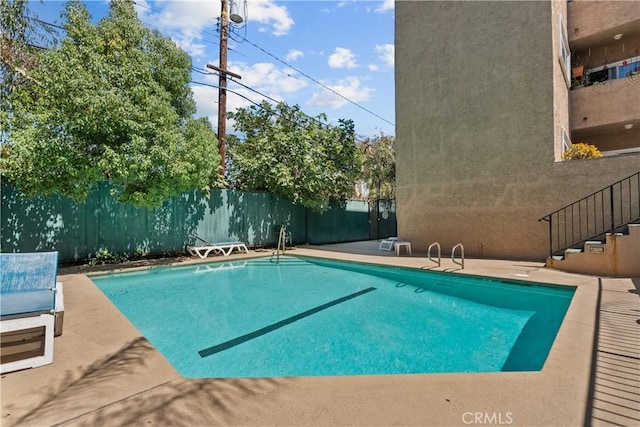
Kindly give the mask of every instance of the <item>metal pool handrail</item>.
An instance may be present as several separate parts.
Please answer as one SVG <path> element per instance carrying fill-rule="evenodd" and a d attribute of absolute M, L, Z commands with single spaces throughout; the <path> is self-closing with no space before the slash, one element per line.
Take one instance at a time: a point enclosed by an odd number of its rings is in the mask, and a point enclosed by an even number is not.
<path fill-rule="evenodd" d="M 462 269 L 464 269 L 464 247 L 460 242 L 453 247 L 451 255 L 451 259 L 454 264 L 461 265 Z M 455 259 L 455 252 L 458 247 L 460 247 L 461 251 L 461 262 L 457 262 Z"/>
<path fill-rule="evenodd" d="M 282 248 L 283 255 L 286 249 L 286 229 L 283 225 L 280 229 L 277 245 L 277 247 L 275 252 L 276 258 L 276 262 L 279 263 L 280 250 L 282 246 Z M 272 252 L 272 260 L 274 254 Z"/>
<path fill-rule="evenodd" d="M 439 242 L 435 242 L 430 245 L 429 246 L 427 252 L 427 259 L 438 264 L 437 265 L 439 268 L 441 265 L 441 250 Z M 431 258 L 431 248 L 434 246 L 438 247 L 437 248 L 438 260 L 436 261 L 437 260 Z"/>

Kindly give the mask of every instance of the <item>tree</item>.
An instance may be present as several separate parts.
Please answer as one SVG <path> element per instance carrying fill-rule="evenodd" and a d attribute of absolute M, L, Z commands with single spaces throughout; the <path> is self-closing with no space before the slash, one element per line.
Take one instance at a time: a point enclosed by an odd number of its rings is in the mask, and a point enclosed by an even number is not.
<path fill-rule="evenodd" d="M 13 106 L 10 100 L 17 89 L 35 83 L 29 74 L 36 67 L 38 58 L 38 50 L 56 41 L 50 29 L 41 25 L 39 20 L 28 18 L 34 14 L 28 9 L 26 0 L 0 0 L 0 71 L 1 75 L 0 96 L 0 130 L 2 137 L 2 143 L 6 143 L 6 139 L 9 129 L 9 119 L 13 114 Z"/>
<path fill-rule="evenodd" d="M 330 126 L 322 123 L 326 116 L 310 117 L 303 113 L 297 105 L 292 107 L 280 102 L 276 107 L 264 101 L 260 106 L 239 109 L 228 115 L 235 120 L 234 128 L 244 134 L 244 139 L 229 139 L 229 179 L 235 188 L 250 190 L 266 190 L 288 197 L 292 202 L 320 211 L 328 208 L 331 202 L 341 200 L 351 195 L 360 171 L 360 156 L 356 146 L 353 121 L 340 119 L 338 126 Z"/>
<path fill-rule="evenodd" d="M 57 48 L 42 52 L 39 65 L 31 74 L 36 82 L 12 97 L 14 115 L 11 119 L 9 150 L 1 164 L 1 172 L 14 185 L 28 196 L 61 194 L 82 202 L 96 184 L 106 179 L 111 182 L 114 195 L 119 201 L 147 207 L 157 206 L 171 196 L 198 188 L 203 189 L 220 184 L 218 176 L 219 157 L 215 135 L 207 119 L 192 119 L 196 108 L 189 85 L 191 64 L 190 57 L 169 39 L 144 27 L 137 17 L 130 1 L 115 0 L 111 3 L 109 15 L 96 25 L 92 25 L 87 9 L 79 2 L 67 2 L 65 15 L 67 35 Z"/>
<path fill-rule="evenodd" d="M 369 199 L 391 199 L 395 197 L 395 151 L 394 147 L 395 141 L 393 137 L 383 135 L 364 141 L 360 144 L 363 156 L 362 179 L 369 190 Z"/>

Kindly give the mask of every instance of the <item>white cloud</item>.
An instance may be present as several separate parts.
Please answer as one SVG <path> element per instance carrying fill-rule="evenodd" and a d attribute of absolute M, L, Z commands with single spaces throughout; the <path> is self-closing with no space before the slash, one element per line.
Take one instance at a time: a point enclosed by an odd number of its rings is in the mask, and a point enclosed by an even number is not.
<path fill-rule="evenodd" d="M 334 85 L 327 85 L 332 91 L 325 89 L 315 93 L 307 103 L 309 107 L 321 107 L 338 108 L 347 104 L 350 100 L 356 103 L 369 100 L 372 93 L 373 89 L 361 85 L 360 80 L 356 77 L 348 77 Z"/>
<path fill-rule="evenodd" d="M 208 117 L 212 124 L 217 123 L 218 105 L 217 101 L 218 99 L 218 89 L 212 87 L 197 85 L 192 85 L 191 87 L 197 106 L 197 116 L 202 117 Z"/>
<path fill-rule="evenodd" d="M 178 45 L 194 58 L 204 57 L 207 45 L 202 43 L 204 30 L 208 30 L 207 38 L 211 38 L 220 15 L 220 3 L 202 0 L 184 0 L 160 1 L 152 3 L 153 11 L 149 8 L 150 3 L 146 0 L 137 0 L 136 9 L 141 20 L 150 27 L 159 29 L 163 34 L 172 38 Z M 275 5 L 272 0 L 251 0 L 247 19 L 268 26 L 259 31 L 270 32 L 275 35 L 284 35 L 292 28 L 294 22 L 289 15 L 288 9 L 284 6 Z"/>
<path fill-rule="evenodd" d="M 382 45 L 376 45 L 375 50 L 379 57 L 387 66 L 392 67 L 394 66 L 394 52 L 395 52 L 393 44 L 386 44 Z"/>
<path fill-rule="evenodd" d="M 382 4 L 383 5 L 381 5 L 375 9 L 375 12 L 380 13 L 384 13 L 388 11 L 393 11 L 395 7 L 395 0 L 384 0 Z"/>
<path fill-rule="evenodd" d="M 301 50 L 291 49 L 287 54 L 285 58 L 288 62 L 294 61 L 304 56 L 304 54 Z"/>
<path fill-rule="evenodd" d="M 218 89 L 212 87 L 197 85 L 192 85 L 191 87 L 197 106 L 197 110 L 196 117 L 206 117 L 212 125 L 213 129 L 217 134 L 218 124 Z M 234 93 L 228 92 L 226 110 L 228 112 L 232 112 L 239 108 L 245 108 L 253 105 L 250 101 Z M 259 103 L 265 98 L 255 95 L 251 91 L 244 89 L 234 89 L 234 92 L 239 93 L 252 100 Z M 228 133 L 234 133 L 234 119 L 227 117 L 226 129 Z"/>
<path fill-rule="evenodd" d="M 293 19 L 289 15 L 288 9 L 284 6 L 274 4 L 272 0 L 251 0 L 249 3 L 248 21 L 254 21 L 271 27 L 272 34 L 278 36 L 287 34 L 292 27 L 294 23 Z M 264 27 L 258 31 L 267 31 Z"/>
<path fill-rule="evenodd" d="M 357 68 L 358 66 L 355 58 L 355 54 L 350 50 L 345 48 L 337 47 L 334 52 L 334 53 L 330 55 L 328 61 L 328 65 L 332 68 L 345 68 L 350 69 Z"/>
<path fill-rule="evenodd" d="M 201 42 L 203 29 L 215 25 L 215 20 L 219 13 L 219 9 L 214 8 L 202 0 L 185 0 L 154 3 L 154 9 L 150 10 L 148 1 L 141 0 L 136 7 L 138 15 L 144 24 L 159 30 L 165 35 L 171 37 L 178 46 L 194 57 L 202 57 L 205 53 L 206 45 Z"/>
<path fill-rule="evenodd" d="M 151 8 L 146 0 L 139 0 L 134 3 L 134 9 L 138 16 L 142 21 L 149 12 Z M 109 3 L 106 2 L 108 7 Z"/>
<path fill-rule="evenodd" d="M 374 72 L 379 70 L 381 68 L 376 64 L 369 64 L 368 67 L 370 71 Z"/>
<path fill-rule="evenodd" d="M 282 99 L 282 94 L 292 94 L 308 86 L 308 82 L 297 76 L 297 72 L 289 68 L 279 68 L 272 63 L 263 62 L 249 65 L 242 62 L 230 62 L 227 67 L 234 72 L 240 74 L 242 77 L 241 83 L 276 99 Z M 252 99 L 259 94 L 252 93 L 251 97 Z"/>

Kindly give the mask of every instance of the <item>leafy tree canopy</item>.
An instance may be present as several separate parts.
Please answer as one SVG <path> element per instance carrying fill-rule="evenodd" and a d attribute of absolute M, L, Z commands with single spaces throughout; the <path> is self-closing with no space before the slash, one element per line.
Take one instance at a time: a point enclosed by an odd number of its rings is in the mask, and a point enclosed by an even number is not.
<path fill-rule="evenodd" d="M 363 156 L 362 175 L 362 179 L 368 190 L 370 199 L 391 199 L 395 197 L 395 138 L 388 136 L 382 135 L 378 137 L 371 138 L 361 142 L 360 146 Z"/>
<path fill-rule="evenodd" d="M 199 188 L 203 189 L 220 184 L 218 174 L 219 157 L 215 136 L 207 119 L 192 119 L 196 108 L 189 85 L 191 64 L 190 57 L 170 40 L 144 27 L 137 17 L 131 1 L 115 0 L 111 3 L 109 15 L 96 25 L 92 24 L 87 10 L 79 1 L 68 2 L 64 13 L 66 36 L 57 48 L 42 52 L 39 65 L 30 75 L 36 83 L 12 96 L 14 115 L 11 119 L 9 147 L 3 151 L 2 174 L 28 196 L 60 193 L 81 202 L 97 183 L 106 179 L 112 182 L 114 194 L 119 201 L 149 207 L 156 206 L 173 195 Z"/>
<path fill-rule="evenodd" d="M 284 102 L 274 106 L 265 101 L 261 105 L 238 109 L 228 115 L 235 120 L 234 128 L 244 134 L 244 139 L 229 139 L 229 169 L 230 181 L 236 188 L 248 190 L 265 190 L 288 197 L 295 203 L 320 211 L 327 209 L 330 203 L 351 196 L 360 173 L 361 162 L 360 153 L 355 143 L 354 123 L 349 120 L 340 120 L 338 126 L 330 126 L 320 122 L 327 119 L 324 114 L 314 118 L 303 113 L 298 106 L 289 107 Z"/>
<path fill-rule="evenodd" d="M 0 74 L 1 78 L 0 93 L 0 130 L 2 137 L 2 142 L 6 142 L 9 118 L 12 114 L 12 104 L 10 100 L 15 91 L 19 88 L 34 83 L 30 76 L 31 70 L 37 66 L 38 50 L 55 42 L 55 38 L 51 28 L 42 25 L 38 19 L 28 19 L 27 17 L 33 15 L 27 6 L 27 0 L 0 0 Z"/>

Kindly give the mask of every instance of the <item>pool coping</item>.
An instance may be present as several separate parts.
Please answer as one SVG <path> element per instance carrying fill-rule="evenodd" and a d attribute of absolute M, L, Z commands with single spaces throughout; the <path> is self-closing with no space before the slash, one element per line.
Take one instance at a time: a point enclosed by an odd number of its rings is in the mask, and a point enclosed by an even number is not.
<path fill-rule="evenodd" d="M 543 369 L 537 372 L 510 372 L 467 374 L 425 374 L 340 377 L 307 377 L 240 379 L 187 379 L 180 376 L 93 284 L 89 278 L 97 269 L 61 269 L 59 279 L 65 286 L 65 331 L 55 340 L 54 363 L 43 367 L 2 375 L 2 420 L 5 425 L 82 425 L 109 422 L 120 424 L 149 422 L 178 425 L 446 425 L 492 424 L 544 425 L 584 425 L 593 360 L 599 278 L 554 271 L 537 262 L 468 259 L 460 273 L 556 285 L 577 287 L 574 296 Z M 426 259 L 420 256 L 402 257 L 335 252 L 313 247 L 296 248 L 291 254 L 413 268 L 425 267 Z M 268 256 L 264 253 L 253 252 L 248 255 L 182 260 L 173 264 L 211 263 Z M 458 267 L 445 262 L 437 271 L 450 271 Z"/>

